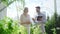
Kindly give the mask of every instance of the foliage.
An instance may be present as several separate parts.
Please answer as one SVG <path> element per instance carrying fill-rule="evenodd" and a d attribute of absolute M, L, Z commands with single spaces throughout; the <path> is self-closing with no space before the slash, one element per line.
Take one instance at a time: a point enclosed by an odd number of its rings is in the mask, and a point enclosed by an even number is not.
<path fill-rule="evenodd" d="M 35 25 L 31 24 L 31 28 L 29 29 L 31 29 L 30 34 L 41 34 L 41 30 L 39 26 L 40 25 L 34 24 Z"/>
<path fill-rule="evenodd" d="M 2 3 L 7 6 L 13 1 L 16 1 L 14 0 L 1 0 Z"/>
<path fill-rule="evenodd" d="M 4 19 L 0 20 L 0 34 L 19 34 L 20 33 L 20 34 L 27 34 L 27 31 L 25 27 L 21 25 L 20 26 L 18 25 L 18 21 L 12 19 L 8 17 L 5 17 Z M 55 21 L 56 18 L 55 17 L 54 15 L 51 19 L 48 19 L 48 20 L 45 27 L 46 28 L 46 34 L 56 34 L 56 32 L 60 32 L 60 31 L 56 30 L 57 25 L 59 27 L 60 26 L 60 16 L 57 17 L 57 21 Z M 41 34 L 41 29 L 39 28 L 39 25 L 37 25 L 37 24 L 33 25 L 32 23 L 30 27 L 30 32 L 31 34 Z M 21 26 L 21 27 L 20 27 Z"/>
<path fill-rule="evenodd" d="M 59 25 L 60 21 L 60 19 L 58 18 L 60 18 L 57 13 L 56 11 L 53 16 L 52 15 L 51 19 L 48 19 L 48 20 L 45 27 L 46 29 L 46 33 L 49 34 L 57 34 L 57 29 L 55 28 L 59 27 L 60 23 Z M 59 32 L 60 32 L 60 31 L 59 30 Z"/>
<path fill-rule="evenodd" d="M 21 2 L 21 3 L 24 8 L 25 4 L 25 0 L 1 0 L 0 4 L 1 2 L 5 7 L 0 10 L 1 11 L 8 7 L 10 5 L 15 1 Z"/>
<path fill-rule="evenodd" d="M 0 20 L 0 34 L 19 34 L 19 32 L 18 21 L 15 21 L 10 18 L 6 17 L 4 19 Z"/>

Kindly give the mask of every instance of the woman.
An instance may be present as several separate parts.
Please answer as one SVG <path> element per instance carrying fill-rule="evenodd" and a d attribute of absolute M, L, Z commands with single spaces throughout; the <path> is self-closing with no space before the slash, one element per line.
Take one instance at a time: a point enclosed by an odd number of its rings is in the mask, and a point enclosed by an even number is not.
<path fill-rule="evenodd" d="M 25 6 L 24 11 L 20 18 L 21 24 L 22 25 L 26 27 L 27 29 L 28 34 L 30 34 L 30 23 L 31 23 L 29 14 L 28 13 L 28 8 L 26 7 Z"/>

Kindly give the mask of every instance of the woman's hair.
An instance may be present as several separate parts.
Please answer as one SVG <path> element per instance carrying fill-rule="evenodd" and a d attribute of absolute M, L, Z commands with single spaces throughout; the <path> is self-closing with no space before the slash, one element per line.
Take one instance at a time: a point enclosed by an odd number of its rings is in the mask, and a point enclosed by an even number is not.
<path fill-rule="evenodd" d="M 25 10 L 28 10 L 28 7 L 25 7 L 24 10 L 25 13 Z"/>

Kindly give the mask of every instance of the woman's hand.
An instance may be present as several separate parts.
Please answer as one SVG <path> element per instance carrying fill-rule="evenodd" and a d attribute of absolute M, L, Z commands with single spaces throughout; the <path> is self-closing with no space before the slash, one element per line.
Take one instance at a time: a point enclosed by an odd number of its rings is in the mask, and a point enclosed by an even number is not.
<path fill-rule="evenodd" d="M 36 21 L 34 20 L 36 19 L 32 18 L 33 21 Z"/>
<path fill-rule="evenodd" d="M 21 25 L 26 24 L 30 24 L 31 22 L 30 21 L 26 21 L 26 22 L 21 23 Z"/>
<path fill-rule="evenodd" d="M 26 21 L 26 24 L 30 24 L 31 22 L 30 21 Z"/>

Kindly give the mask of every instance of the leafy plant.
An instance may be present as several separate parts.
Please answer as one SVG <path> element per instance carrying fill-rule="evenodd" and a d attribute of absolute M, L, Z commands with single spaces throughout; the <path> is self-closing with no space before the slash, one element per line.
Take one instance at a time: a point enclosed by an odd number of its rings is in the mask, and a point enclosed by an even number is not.
<path fill-rule="evenodd" d="M 20 27 L 18 25 L 18 21 L 14 20 L 10 19 L 12 18 L 5 17 L 4 19 L 0 20 L 0 34 L 19 34 Z"/>
<path fill-rule="evenodd" d="M 58 27 L 58 23 L 60 23 L 60 21 L 58 20 L 60 20 L 56 11 L 53 16 L 52 15 L 51 19 L 48 20 L 45 27 L 46 27 L 46 30 L 47 34 L 57 34 L 57 29 L 56 28 Z M 52 29 L 53 29 L 53 30 L 52 31 Z"/>

